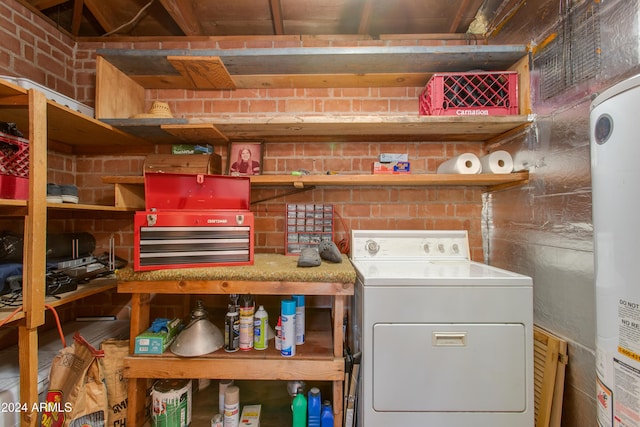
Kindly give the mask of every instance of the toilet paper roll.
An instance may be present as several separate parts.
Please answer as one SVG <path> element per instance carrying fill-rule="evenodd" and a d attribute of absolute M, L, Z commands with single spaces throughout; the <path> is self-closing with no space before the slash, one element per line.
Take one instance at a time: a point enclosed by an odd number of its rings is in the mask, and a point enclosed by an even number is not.
<path fill-rule="evenodd" d="M 513 171 L 514 164 L 511 154 L 503 150 L 498 150 L 480 158 L 482 169 L 482 173 L 507 174 Z"/>
<path fill-rule="evenodd" d="M 482 167 L 479 159 L 475 154 L 469 153 L 465 153 L 447 160 L 438 167 L 437 173 L 448 174 L 476 174 L 481 173 Z"/>

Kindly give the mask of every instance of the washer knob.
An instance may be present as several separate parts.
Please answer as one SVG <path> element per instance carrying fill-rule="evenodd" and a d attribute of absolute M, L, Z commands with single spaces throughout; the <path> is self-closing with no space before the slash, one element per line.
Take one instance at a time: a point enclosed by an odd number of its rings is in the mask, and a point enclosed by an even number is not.
<path fill-rule="evenodd" d="M 372 240 L 368 240 L 366 243 L 365 248 L 369 254 L 374 255 L 378 252 L 380 248 L 378 243 L 376 241 Z"/>

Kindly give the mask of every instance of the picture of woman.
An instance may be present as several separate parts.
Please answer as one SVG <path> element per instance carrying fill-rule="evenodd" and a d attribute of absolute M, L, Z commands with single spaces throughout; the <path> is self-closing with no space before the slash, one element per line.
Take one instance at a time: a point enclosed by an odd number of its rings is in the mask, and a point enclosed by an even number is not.
<path fill-rule="evenodd" d="M 235 159 L 235 161 L 230 161 L 229 174 L 232 175 L 259 175 L 261 172 L 261 143 L 242 144 L 232 143 L 230 147 L 230 159 Z"/>

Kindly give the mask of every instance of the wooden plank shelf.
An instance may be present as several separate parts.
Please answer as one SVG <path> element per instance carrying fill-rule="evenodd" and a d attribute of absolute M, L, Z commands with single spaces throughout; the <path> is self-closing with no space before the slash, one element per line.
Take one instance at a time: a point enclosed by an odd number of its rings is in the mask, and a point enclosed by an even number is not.
<path fill-rule="evenodd" d="M 88 283 L 79 285 L 77 290 L 60 294 L 56 296 L 47 296 L 45 299 L 45 304 L 52 307 L 58 307 L 68 303 L 116 288 L 117 284 L 115 277 L 104 277 L 95 279 Z M 2 307 L 0 310 L 0 321 L 4 320 L 14 311 L 16 307 Z M 19 312 L 11 318 L 12 322 L 25 318 L 24 312 Z M 9 296 L 0 296 L 0 301 L 4 300 L 8 300 Z"/>
<path fill-rule="evenodd" d="M 198 50 L 176 49 L 158 50 L 126 49 L 99 49 L 97 53 L 144 88 L 227 89 L 233 84 L 238 88 L 251 88 L 302 87 L 340 87 L 407 86 L 407 82 L 423 86 L 433 73 L 475 69 L 494 70 L 506 70 L 528 53 L 525 45 L 462 45 L 458 46 L 397 46 L 237 49 L 208 49 Z M 199 76 L 203 69 L 213 68 L 218 75 L 223 68 L 230 76 L 230 81 L 226 77 L 219 80 L 208 78 L 188 78 L 189 70 L 184 68 L 186 59 L 197 63 L 196 72 Z"/>
<path fill-rule="evenodd" d="M 229 139 L 240 140 L 262 140 L 266 142 L 328 142 L 337 141 L 346 142 L 369 141 L 458 141 L 481 142 L 489 141 L 509 132 L 516 131 L 532 123 L 534 118 L 530 115 L 490 116 L 459 117 L 455 116 L 416 116 L 384 116 L 378 115 L 346 116 L 306 115 L 288 116 L 284 115 L 243 117 L 239 116 L 230 119 L 216 117 L 184 119 L 103 119 L 103 121 L 128 133 L 151 140 L 155 143 L 166 144 L 205 142 L 216 144 L 225 144 Z"/>
<path fill-rule="evenodd" d="M 117 152 L 123 147 L 137 146 L 148 151 L 153 144 L 146 140 L 139 138 L 100 121 L 87 116 L 50 100 L 47 100 L 47 137 L 51 141 L 72 146 L 76 152 L 81 152 L 85 146 L 90 150 L 100 150 L 107 153 L 112 152 Z M 19 98 L 24 98 L 24 103 L 17 103 L 15 97 L 0 98 L 0 113 L 4 121 L 14 122 L 21 131 L 29 138 L 28 132 L 29 126 L 29 112 L 26 95 L 20 95 Z M 6 90 L 9 83 L 1 82 L 0 87 Z"/>
<path fill-rule="evenodd" d="M 163 355 L 133 355 L 125 358 L 125 376 L 139 378 L 157 378 L 165 375 L 167 365 L 171 365 L 173 378 L 211 378 L 213 372 L 216 379 L 293 380 L 307 380 L 340 381 L 344 379 L 344 359 L 335 357 L 333 349 L 332 324 L 329 309 L 308 310 L 304 344 L 296 346 L 296 354 L 292 357 L 284 357 L 274 347 L 274 342 L 270 340 L 268 349 L 258 350 L 240 351 L 229 353 L 221 349 L 203 356 L 188 358 L 176 356 L 168 350 Z"/>

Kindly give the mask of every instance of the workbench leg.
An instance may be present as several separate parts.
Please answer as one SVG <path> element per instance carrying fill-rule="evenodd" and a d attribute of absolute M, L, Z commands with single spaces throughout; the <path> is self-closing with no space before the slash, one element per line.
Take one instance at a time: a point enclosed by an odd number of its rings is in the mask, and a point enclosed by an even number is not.
<path fill-rule="evenodd" d="M 19 361 L 20 383 L 20 403 L 27 406 L 27 411 L 21 413 L 21 427 L 32 427 L 37 425 L 39 416 L 38 411 L 32 411 L 33 407 L 38 401 L 38 392 L 37 388 L 38 380 L 38 339 L 37 328 L 27 328 L 24 324 L 19 326 Z"/>
<path fill-rule="evenodd" d="M 344 338 L 343 327 L 346 295 L 335 295 L 333 298 L 333 341 L 334 357 L 338 358 L 343 357 L 343 344 Z"/>
<path fill-rule="evenodd" d="M 333 320 L 333 342 L 334 358 L 344 358 L 343 349 L 344 336 L 343 329 L 346 295 L 334 295 L 333 298 L 332 310 Z M 343 401 L 344 397 L 343 390 L 343 381 L 333 381 L 333 402 L 334 424 L 335 427 L 341 427 L 343 422 Z"/>
<path fill-rule="evenodd" d="M 342 427 L 343 423 L 343 401 L 344 397 L 343 392 L 343 381 L 333 381 L 333 405 L 334 423 L 334 427 Z"/>
<path fill-rule="evenodd" d="M 148 379 L 128 378 L 128 385 L 127 424 L 130 427 L 140 427 L 144 425 L 147 415 L 146 409 L 147 389 Z M 130 354 L 134 354 L 135 344 L 135 337 L 148 328 L 150 324 L 150 294 L 132 294 L 131 304 L 130 339 Z M 129 376 L 125 368 L 125 377 Z"/>

